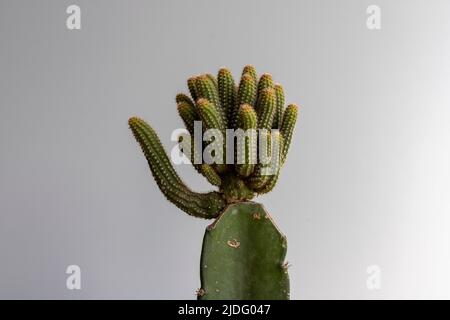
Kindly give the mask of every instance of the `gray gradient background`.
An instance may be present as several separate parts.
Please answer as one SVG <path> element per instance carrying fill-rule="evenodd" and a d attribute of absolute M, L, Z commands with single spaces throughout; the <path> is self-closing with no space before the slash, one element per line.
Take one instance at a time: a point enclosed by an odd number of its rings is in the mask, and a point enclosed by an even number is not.
<path fill-rule="evenodd" d="M 286 87 L 287 101 L 301 104 L 301 114 L 289 156 L 276 190 L 261 199 L 288 238 L 292 298 L 450 298 L 450 36 L 450 1 L 126 1 L 0 1 L 0 298 L 192 298 L 199 285 L 198 267 L 203 230 L 209 221 L 191 218 L 164 200 L 149 173 L 146 163 L 127 127 L 128 116 L 139 115 L 154 125 L 166 147 L 172 147 L 170 132 L 181 125 L 174 103 L 175 93 L 185 90 L 186 77 L 228 66 L 237 77 L 245 64 L 254 64 L 260 72 L 269 72 Z M 66 7 L 75 3 L 82 7 L 82 31 L 68 31 L 65 25 Z M 68 291 L 65 286 L 67 265 L 76 264 L 82 268 L 82 291 Z M 372 3 L 382 7 L 382 30 L 370 32 L 366 27 L 366 7 Z M 366 288 L 366 267 L 373 264 L 381 266 L 381 290 L 371 291 Z M 177 169 L 195 190 L 208 190 L 208 184 L 187 165 Z"/>

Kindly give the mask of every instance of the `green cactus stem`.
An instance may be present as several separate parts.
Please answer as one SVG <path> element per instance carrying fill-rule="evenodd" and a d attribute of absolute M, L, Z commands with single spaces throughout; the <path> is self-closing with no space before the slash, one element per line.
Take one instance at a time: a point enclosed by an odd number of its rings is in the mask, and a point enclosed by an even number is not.
<path fill-rule="evenodd" d="M 188 77 L 187 84 L 188 88 L 192 98 L 195 101 L 197 101 L 198 97 L 198 94 L 196 86 L 196 77 L 194 76 L 189 78 Z"/>
<path fill-rule="evenodd" d="M 218 89 L 218 82 L 216 78 L 211 74 L 206 74 L 206 75 L 214 85 L 215 87 L 216 93 Z"/>
<path fill-rule="evenodd" d="M 257 110 L 259 118 L 259 122 L 258 127 L 261 129 L 266 129 L 268 130 L 272 128 L 273 119 L 276 111 L 276 98 L 274 89 L 272 87 L 268 87 L 263 89 L 258 97 Z"/>
<path fill-rule="evenodd" d="M 242 73 L 242 77 L 244 74 L 250 74 L 253 79 L 254 83 L 256 84 L 258 80 L 257 73 L 255 67 L 251 65 L 246 65 L 243 69 Z"/>
<path fill-rule="evenodd" d="M 287 247 L 286 237 L 280 232 L 273 222 L 271 217 L 260 204 L 249 202 L 242 202 L 237 204 L 230 205 L 206 231 L 204 237 L 200 264 L 201 276 L 201 288 L 198 295 L 199 300 L 226 300 L 230 299 L 239 300 L 289 300 L 289 280 L 285 258 Z"/>
<path fill-rule="evenodd" d="M 195 82 L 197 95 L 197 99 L 203 98 L 207 100 L 214 105 L 222 120 L 222 122 L 226 123 L 226 118 L 225 113 L 222 107 L 220 102 L 218 88 L 216 80 L 214 79 L 212 75 L 201 75 L 195 78 Z"/>
<path fill-rule="evenodd" d="M 275 172 L 271 175 L 265 176 L 261 185 L 254 188 L 255 191 L 259 194 L 264 194 L 270 192 L 275 186 L 278 180 L 282 163 L 281 164 L 282 159 L 282 155 L 284 148 L 284 137 L 279 133 L 275 135 L 275 139 L 278 144 L 276 147 L 277 149 L 272 150 L 272 152 L 277 152 L 273 159 L 274 162 L 270 164 L 273 168 Z"/>
<path fill-rule="evenodd" d="M 186 134 L 181 134 L 178 140 L 180 151 L 182 151 L 184 154 L 190 161 L 194 168 L 208 180 L 208 182 L 215 186 L 221 186 L 221 180 L 220 176 L 216 173 L 211 165 L 204 163 L 199 163 L 201 164 L 196 163 L 196 159 L 200 159 L 199 153 L 196 149 L 194 143 L 194 136 Z"/>
<path fill-rule="evenodd" d="M 195 107 L 194 103 L 190 97 L 183 93 L 180 93 L 176 95 L 176 101 L 177 105 L 182 102 L 186 103 L 193 107 Z"/>
<path fill-rule="evenodd" d="M 222 106 L 224 110 L 227 115 L 227 122 L 231 122 L 233 115 L 233 109 L 235 105 L 236 101 L 236 88 L 234 80 L 230 71 L 225 68 L 221 68 L 218 73 L 218 88 L 219 96 Z"/>
<path fill-rule="evenodd" d="M 186 128 L 192 136 L 194 133 L 194 121 L 196 121 L 200 120 L 200 118 L 195 106 L 190 104 L 189 102 L 181 100 L 177 103 L 177 107 L 179 115 L 181 118 Z"/>
<path fill-rule="evenodd" d="M 219 108 L 208 100 L 201 97 L 197 102 L 197 109 L 203 122 L 205 129 L 210 129 L 219 130 L 223 138 L 225 135 L 226 123 L 220 113 Z M 226 149 L 224 143 L 221 148 L 223 157 L 222 155 L 221 163 L 217 163 L 214 167 L 218 173 L 223 173 L 227 171 L 226 158 Z"/>
<path fill-rule="evenodd" d="M 260 96 L 261 95 L 263 90 L 267 88 L 274 88 L 274 83 L 271 75 L 267 73 L 264 73 L 260 78 L 257 89 L 258 96 Z"/>
<path fill-rule="evenodd" d="M 212 185 L 217 186 L 221 186 L 222 184 L 222 180 L 221 178 L 211 165 L 205 164 L 201 164 L 200 167 L 200 171 L 203 176 L 205 176 L 209 183 L 210 182 Z"/>
<path fill-rule="evenodd" d="M 238 125 L 244 132 L 244 134 L 248 134 L 249 136 L 245 138 L 242 144 L 241 149 L 238 149 L 239 145 L 236 146 L 237 153 L 236 164 L 236 170 L 239 175 L 243 177 L 249 177 L 253 172 L 256 161 L 257 151 L 256 144 L 257 117 L 256 113 L 251 105 L 245 104 L 240 107 L 238 115 Z M 244 163 L 240 165 L 238 159 L 242 159 Z M 253 129 L 256 131 L 247 131 Z"/>
<path fill-rule="evenodd" d="M 200 116 L 206 129 L 217 129 L 222 131 L 225 130 L 226 124 L 223 119 L 220 115 L 219 108 L 208 100 L 203 98 L 197 99 L 197 109 Z"/>
<path fill-rule="evenodd" d="M 298 110 L 298 106 L 294 104 L 290 104 L 284 112 L 283 117 L 282 123 L 280 131 L 283 136 L 284 140 L 284 146 L 283 150 L 281 163 L 283 164 L 285 162 L 292 138 L 294 128 L 297 120 Z"/>
<path fill-rule="evenodd" d="M 246 73 L 242 77 L 239 86 L 237 96 L 237 102 L 234 108 L 234 111 L 232 115 L 233 120 L 232 124 L 233 128 L 237 128 L 237 114 L 240 106 L 244 104 L 248 104 L 249 105 L 254 106 L 257 98 L 256 83 L 253 78 L 251 74 Z"/>
<path fill-rule="evenodd" d="M 267 151 L 266 155 L 271 159 L 266 163 L 258 163 L 255 168 L 254 172 L 247 182 L 251 189 L 256 192 L 261 193 L 261 192 L 270 180 L 279 174 L 281 153 L 283 152 L 283 138 L 279 131 L 271 134 L 267 134 L 267 146 L 266 144 Z M 274 151 L 277 154 L 273 154 Z M 277 179 L 275 177 L 275 182 Z"/>
<path fill-rule="evenodd" d="M 278 84 L 277 83 L 274 87 L 276 99 L 276 110 L 273 121 L 272 128 L 277 129 L 281 128 L 281 123 L 283 114 L 283 110 L 285 101 L 284 91 L 282 86 Z"/>

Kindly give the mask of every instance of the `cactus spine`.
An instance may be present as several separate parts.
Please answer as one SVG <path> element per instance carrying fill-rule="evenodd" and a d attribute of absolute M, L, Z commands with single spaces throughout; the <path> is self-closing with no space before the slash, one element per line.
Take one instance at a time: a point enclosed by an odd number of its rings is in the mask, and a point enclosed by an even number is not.
<path fill-rule="evenodd" d="M 187 145 L 180 144 L 180 150 L 188 156 L 196 170 L 206 178 L 217 190 L 205 193 L 194 192 L 186 186 L 174 169 L 155 131 L 144 121 L 136 117 L 129 118 L 129 125 L 146 158 L 153 176 L 160 190 L 168 200 L 190 215 L 207 219 L 217 218 L 216 222 L 209 227 L 205 236 L 202 254 L 202 290 L 199 295 L 200 299 L 219 298 L 252 299 L 284 299 L 289 297 L 289 283 L 284 262 L 286 240 L 274 225 L 269 216 L 261 206 L 250 201 L 255 195 L 270 192 L 277 183 L 281 168 L 285 161 L 291 142 L 299 108 L 294 103 L 285 108 L 285 96 L 281 85 L 275 84 L 270 74 L 263 74 L 259 79 L 253 66 L 245 66 L 237 86 L 230 71 L 222 67 L 215 78 L 211 73 L 188 78 L 187 84 L 191 97 L 181 92 L 176 97 L 177 110 L 189 134 L 182 139 Z M 194 148 L 194 121 L 202 121 L 201 134 L 211 128 L 223 134 L 225 140 L 225 130 L 229 128 L 245 133 L 243 141 L 234 143 L 234 163 L 225 163 L 227 144 L 222 146 L 223 162 L 210 164 L 203 162 L 197 163 L 196 159 L 203 151 L 206 142 L 200 142 L 201 151 Z M 261 161 L 261 153 L 271 156 L 269 162 Z M 242 247 L 239 251 L 239 240 L 225 237 L 241 237 Z M 216 267 L 207 270 L 204 262 Z M 225 265 L 233 267 L 229 270 L 222 270 Z M 261 269 L 252 275 L 249 270 Z M 248 255 L 249 250 L 253 250 L 256 254 Z M 275 252 L 266 256 L 265 251 Z M 276 129 L 271 135 L 270 129 Z M 244 266 L 249 269 L 240 270 Z"/>

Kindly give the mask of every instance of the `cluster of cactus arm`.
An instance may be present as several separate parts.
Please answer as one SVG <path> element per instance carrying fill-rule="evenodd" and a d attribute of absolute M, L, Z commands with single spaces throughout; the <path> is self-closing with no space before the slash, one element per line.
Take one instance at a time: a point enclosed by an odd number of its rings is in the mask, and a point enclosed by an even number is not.
<path fill-rule="evenodd" d="M 275 158 L 278 163 L 276 172 L 270 175 L 262 173 L 268 164 L 253 160 L 254 155 L 261 154 L 253 149 L 261 147 L 250 139 L 246 139 L 235 152 L 235 156 L 242 155 L 244 160 L 233 164 L 221 163 L 197 163 L 192 160 L 196 152 L 192 149 L 188 153 L 194 168 L 219 190 L 206 193 L 197 193 L 188 188 L 176 172 L 153 128 L 140 118 L 135 117 L 129 118 L 129 125 L 147 160 L 153 175 L 160 189 L 167 199 L 190 215 L 208 219 L 217 217 L 227 204 L 251 199 L 257 194 L 267 193 L 273 189 L 278 179 L 280 169 L 286 158 L 297 118 L 298 108 L 294 103 L 284 107 L 285 99 L 282 86 L 274 83 L 270 74 L 263 74 L 259 79 L 253 66 L 245 66 L 239 84 L 236 85 L 231 73 L 228 69 L 223 68 L 219 70 L 217 77 L 207 74 L 189 78 L 187 82 L 191 97 L 182 93 L 176 95 L 176 100 L 178 112 L 191 138 L 194 138 L 194 121 L 202 121 L 202 130 L 217 129 L 224 133 L 226 129 L 256 130 L 261 129 L 279 129 L 268 136 L 269 146 L 273 143 L 279 146 L 276 150 L 278 154 Z"/>

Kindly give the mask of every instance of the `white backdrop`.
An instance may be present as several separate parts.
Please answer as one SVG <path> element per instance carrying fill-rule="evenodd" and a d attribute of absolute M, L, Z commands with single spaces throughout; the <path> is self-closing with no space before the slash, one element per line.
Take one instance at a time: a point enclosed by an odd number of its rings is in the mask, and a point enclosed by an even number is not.
<path fill-rule="evenodd" d="M 288 101 L 301 105 L 299 121 L 286 165 L 275 191 L 261 199 L 288 238 L 292 299 L 319 298 L 450 298 L 450 89 L 449 1 L 194 1 L 75 1 L 81 9 L 81 30 L 66 29 L 66 9 L 73 1 L 1 1 L 0 10 L 0 298 L 181 298 L 194 298 L 199 284 L 199 259 L 203 231 L 208 222 L 189 217 L 164 199 L 150 175 L 147 165 L 127 126 L 127 118 L 137 114 L 153 124 L 167 148 L 171 148 L 170 133 L 181 125 L 175 106 L 175 93 L 186 90 L 185 80 L 192 75 L 228 66 L 237 78 L 245 64 L 254 64 L 259 72 L 269 72 L 284 86 Z M 184 180 L 197 190 L 208 190 L 208 185 L 191 167 L 177 167 Z M 82 290 L 66 289 L 66 267 L 73 264 L 81 267 Z M 381 30 L 367 29 L 367 6 L 376 5 L 381 9 Z M 379 271 L 380 287 L 370 291 L 367 268 Z"/>

